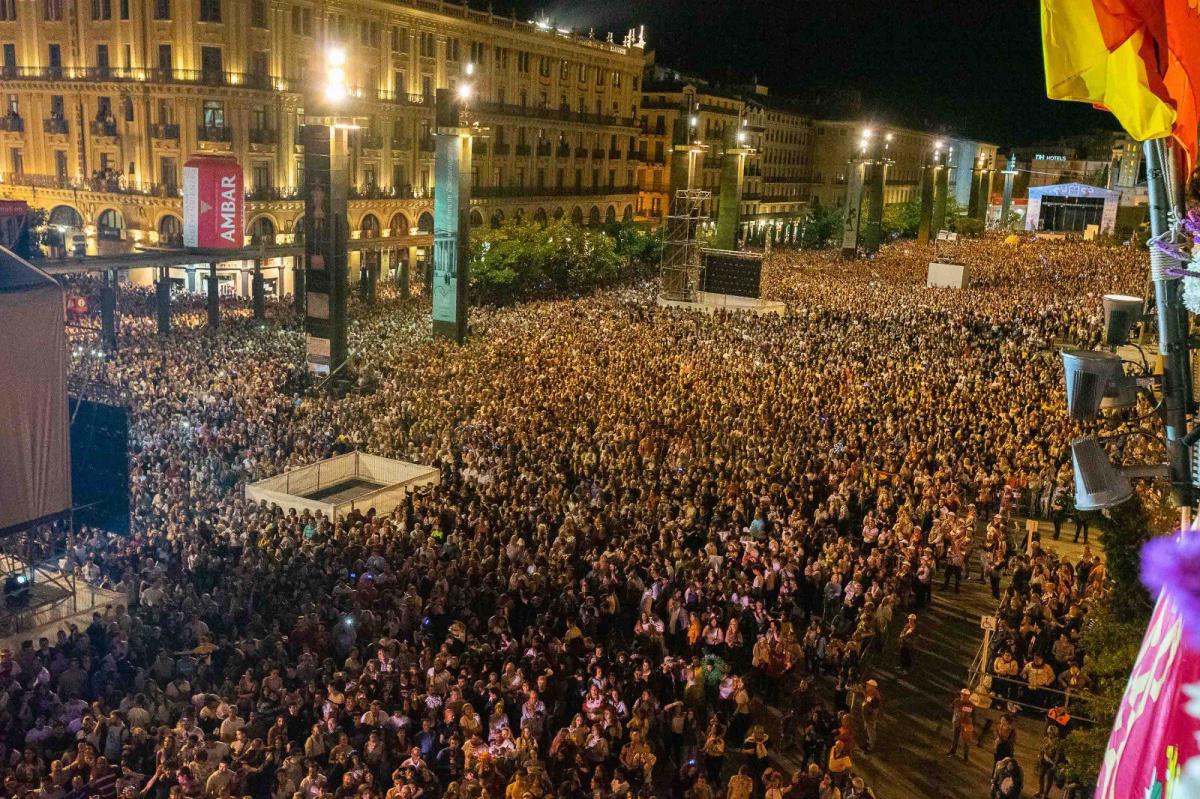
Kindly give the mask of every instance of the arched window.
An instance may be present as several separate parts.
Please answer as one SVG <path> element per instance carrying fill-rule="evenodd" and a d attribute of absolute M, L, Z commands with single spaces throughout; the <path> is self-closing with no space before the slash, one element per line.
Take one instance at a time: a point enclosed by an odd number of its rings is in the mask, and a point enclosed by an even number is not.
<path fill-rule="evenodd" d="M 494 229 L 499 228 L 503 225 L 505 217 L 502 210 L 497 209 L 492 214 L 490 222 L 490 226 Z"/>
<path fill-rule="evenodd" d="M 627 222 L 632 221 L 634 215 L 633 206 L 631 205 L 627 205 L 624 210 L 622 216 L 623 221 Z"/>
<path fill-rule="evenodd" d="M 418 230 L 422 233 L 432 233 L 434 228 L 434 219 L 432 214 L 426 212 L 421 214 L 418 220 Z"/>
<path fill-rule="evenodd" d="M 605 222 L 612 225 L 616 220 L 616 208 L 610 204 L 607 209 L 605 213 Z"/>
<path fill-rule="evenodd" d="M 82 229 L 84 226 L 83 216 L 77 210 L 70 206 L 61 205 L 53 208 L 49 216 L 49 225 L 56 227 L 60 227 L 70 229 Z"/>
<path fill-rule="evenodd" d="M 478 209 L 471 209 L 470 214 L 470 224 L 472 228 L 481 228 L 484 223 L 482 215 Z"/>
<path fill-rule="evenodd" d="M 160 246 L 182 246 L 182 221 L 176 216 L 168 214 L 163 217 L 159 222 L 158 226 L 159 242 Z"/>
<path fill-rule="evenodd" d="M 409 235 L 410 225 L 408 218 L 402 213 L 397 212 L 393 215 L 389 224 L 390 234 L 392 237 L 405 236 Z"/>
<path fill-rule="evenodd" d="M 571 216 L 571 221 L 577 225 L 582 225 L 584 220 L 584 215 L 582 209 L 578 206 L 573 209 Z"/>
<path fill-rule="evenodd" d="M 273 220 L 266 215 L 255 218 L 251 223 L 249 231 L 252 245 L 256 246 L 260 244 L 273 244 L 275 240 L 276 228 Z"/>
<path fill-rule="evenodd" d="M 601 212 L 597 206 L 593 206 L 589 212 L 588 219 L 589 226 L 595 226 L 599 224 L 601 219 Z"/>
<path fill-rule="evenodd" d="M 534 215 L 534 221 L 543 226 L 547 225 L 548 218 L 547 213 L 544 208 L 538 208 Z"/>
<path fill-rule="evenodd" d="M 361 234 L 361 238 L 366 239 L 378 238 L 380 235 L 380 224 L 378 218 L 373 214 L 368 214 L 363 217 L 360 226 Z"/>
<path fill-rule="evenodd" d="M 119 240 L 125 227 L 123 216 L 119 210 L 110 208 L 102 212 L 97 220 L 97 235 L 99 239 L 115 240 Z"/>

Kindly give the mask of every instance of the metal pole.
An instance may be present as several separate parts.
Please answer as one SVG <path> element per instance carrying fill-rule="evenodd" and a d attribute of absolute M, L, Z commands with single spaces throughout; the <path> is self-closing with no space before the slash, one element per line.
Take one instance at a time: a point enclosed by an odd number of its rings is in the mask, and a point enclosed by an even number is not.
<path fill-rule="evenodd" d="M 218 329 L 220 319 L 219 298 L 217 274 L 217 262 L 214 261 L 209 263 L 209 271 L 207 291 L 207 305 L 208 325 L 209 329 L 214 331 Z"/>
<path fill-rule="evenodd" d="M 1172 494 L 1177 508 L 1190 507 L 1193 497 L 1189 452 L 1182 440 L 1187 433 L 1192 390 L 1189 363 L 1187 314 L 1182 302 L 1182 279 L 1166 275 L 1167 269 L 1180 268 L 1182 264 L 1157 248 L 1150 247 L 1151 276 L 1154 283 L 1159 329 L 1159 351 L 1163 361 L 1163 397 L 1161 414 L 1164 422 Z M 1145 142 L 1151 236 L 1160 236 L 1168 230 L 1176 192 L 1171 180 L 1170 153 L 1163 138 Z"/>
<path fill-rule="evenodd" d="M 930 230 L 932 222 L 934 203 L 934 171 L 936 167 L 927 161 L 922 167 L 921 178 L 921 186 L 919 219 L 917 239 L 921 243 L 928 243 L 931 237 Z"/>

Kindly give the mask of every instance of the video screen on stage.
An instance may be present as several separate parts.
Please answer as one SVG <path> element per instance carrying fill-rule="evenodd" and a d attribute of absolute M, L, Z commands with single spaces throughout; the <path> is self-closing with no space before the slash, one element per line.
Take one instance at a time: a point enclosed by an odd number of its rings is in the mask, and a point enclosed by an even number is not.
<path fill-rule="evenodd" d="M 762 254 L 712 250 L 703 250 L 702 255 L 704 267 L 703 291 L 710 293 L 731 295 L 756 299 L 761 297 Z"/>

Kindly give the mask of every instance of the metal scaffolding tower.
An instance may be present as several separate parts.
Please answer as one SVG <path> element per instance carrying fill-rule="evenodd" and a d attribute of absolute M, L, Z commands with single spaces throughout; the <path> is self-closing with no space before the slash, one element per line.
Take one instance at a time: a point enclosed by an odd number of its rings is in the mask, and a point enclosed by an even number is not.
<path fill-rule="evenodd" d="M 708 219 L 702 212 L 712 195 L 710 191 L 690 189 L 678 189 L 675 194 L 666 222 L 664 244 L 660 270 L 663 298 L 671 301 L 696 302 L 703 283 L 701 246 L 696 237 L 697 230 L 702 222 Z"/>

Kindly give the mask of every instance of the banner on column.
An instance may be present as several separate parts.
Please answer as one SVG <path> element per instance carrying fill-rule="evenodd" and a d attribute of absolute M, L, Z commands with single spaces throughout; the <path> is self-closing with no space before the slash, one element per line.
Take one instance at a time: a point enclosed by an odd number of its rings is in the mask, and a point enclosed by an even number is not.
<path fill-rule="evenodd" d="M 847 190 L 847 204 L 843 224 L 842 255 L 852 255 L 857 252 L 863 189 L 863 164 L 859 162 L 852 162 L 850 167 Z"/>
<path fill-rule="evenodd" d="M 459 224 L 461 165 L 460 161 L 461 141 L 457 135 L 438 134 L 436 138 L 434 216 L 432 308 L 433 321 L 458 325 L 460 312 L 459 293 Z"/>
<path fill-rule="evenodd" d="M 331 143 L 330 128 L 326 125 L 306 125 L 304 129 L 305 147 L 305 312 L 306 354 L 309 371 L 325 376 L 331 372 L 333 349 L 333 322 L 331 311 L 334 306 L 335 281 L 332 269 L 336 258 L 333 232 L 335 228 L 331 180 Z"/>

